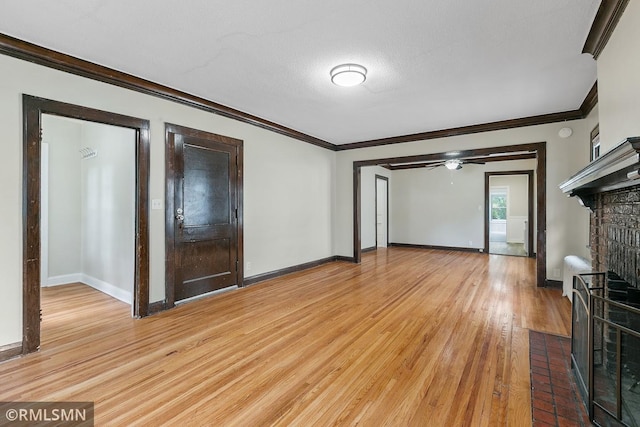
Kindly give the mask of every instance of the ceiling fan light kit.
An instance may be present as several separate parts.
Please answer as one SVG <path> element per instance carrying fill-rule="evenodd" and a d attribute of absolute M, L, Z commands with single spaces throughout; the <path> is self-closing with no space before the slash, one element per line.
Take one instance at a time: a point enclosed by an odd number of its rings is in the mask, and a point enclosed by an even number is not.
<path fill-rule="evenodd" d="M 366 79 L 367 69 L 361 65 L 355 64 L 344 64 L 334 67 L 330 72 L 332 83 L 344 87 L 349 87 L 356 86 L 363 83 Z"/>
<path fill-rule="evenodd" d="M 458 170 L 462 168 L 462 163 L 460 160 L 456 159 L 450 159 L 452 160 L 447 160 L 444 164 L 447 169 L 452 170 Z"/>

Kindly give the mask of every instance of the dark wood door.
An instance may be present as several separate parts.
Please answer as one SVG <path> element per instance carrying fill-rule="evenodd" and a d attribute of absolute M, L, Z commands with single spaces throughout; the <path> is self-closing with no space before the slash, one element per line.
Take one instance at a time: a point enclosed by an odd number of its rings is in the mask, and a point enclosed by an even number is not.
<path fill-rule="evenodd" d="M 227 144 L 224 138 L 198 131 L 184 132 L 170 134 L 170 144 L 173 149 L 173 159 L 169 162 L 174 166 L 173 181 L 173 203 L 171 215 L 166 222 L 173 221 L 173 302 L 231 286 L 239 285 L 238 229 L 239 183 L 238 162 L 239 150 L 237 144 Z"/>

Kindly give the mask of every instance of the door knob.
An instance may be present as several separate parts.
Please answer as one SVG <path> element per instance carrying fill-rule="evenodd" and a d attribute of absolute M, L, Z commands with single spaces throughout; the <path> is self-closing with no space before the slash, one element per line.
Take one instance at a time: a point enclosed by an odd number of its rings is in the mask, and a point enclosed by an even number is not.
<path fill-rule="evenodd" d="M 175 218 L 180 221 L 183 221 L 184 219 L 184 215 L 180 214 L 177 214 Z"/>

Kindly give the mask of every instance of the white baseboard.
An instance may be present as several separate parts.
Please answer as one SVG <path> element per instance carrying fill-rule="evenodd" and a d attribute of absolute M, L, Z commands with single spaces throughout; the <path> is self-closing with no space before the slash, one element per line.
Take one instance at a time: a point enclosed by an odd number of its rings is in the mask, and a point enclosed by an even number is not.
<path fill-rule="evenodd" d="M 48 287 L 68 284 L 73 283 L 82 283 L 87 285 L 114 298 L 131 305 L 133 300 L 132 293 L 116 286 L 83 273 L 76 273 L 74 274 L 62 275 L 49 278 L 44 286 Z"/>
<path fill-rule="evenodd" d="M 82 273 L 74 273 L 76 274 L 58 275 L 60 276 L 49 277 L 46 282 L 41 285 L 44 287 L 56 286 L 63 285 L 73 283 L 78 283 L 83 281 Z"/>
<path fill-rule="evenodd" d="M 122 289 L 116 286 L 93 277 L 82 273 L 82 282 L 94 288 L 95 289 L 113 297 L 128 304 L 132 304 L 132 293 L 128 291 Z"/>

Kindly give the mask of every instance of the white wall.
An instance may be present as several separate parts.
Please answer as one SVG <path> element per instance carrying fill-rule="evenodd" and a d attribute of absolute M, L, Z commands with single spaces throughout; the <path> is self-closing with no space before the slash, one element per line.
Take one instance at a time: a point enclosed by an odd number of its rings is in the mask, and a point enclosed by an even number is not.
<path fill-rule="evenodd" d="M 600 137 L 602 154 L 618 145 L 621 141 L 628 137 L 640 136 L 640 23 L 640 1 L 630 1 L 612 35 L 597 61 L 598 79 L 598 99 L 600 114 Z"/>
<path fill-rule="evenodd" d="M 72 75 L 16 59 L 0 55 L 0 127 L 4 130 L 3 155 L 0 159 L 0 197 L 7 207 L 0 225 L 0 287 L 4 292 L 0 303 L 0 346 L 22 341 L 22 183 L 22 93 L 146 119 L 150 121 L 150 182 L 149 199 L 164 199 L 164 123 L 169 122 L 244 140 L 244 232 L 245 259 L 252 263 L 252 270 L 245 273 L 249 276 L 334 255 L 332 244 L 335 181 L 334 177 L 335 153 L 253 126 L 161 99 Z M 150 302 L 164 300 L 165 286 L 164 210 L 151 210 L 149 220 L 150 249 Z"/>
<path fill-rule="evenodd" d="M 82 273 L 84 282 L 128 303 L 132 303 L 135 263 L 135 130 L 123 128 L 88 122 L 82 122 L 81 146 L 97 150 L 97 156 L 80 161 L 78 153 L 73 158 L 81 165 L 81 205 Z"/>
<path fill-rule="evenodd" d="M 406 243 L 411 244 L 482 249 L 484 245 L 484 173 L 490 171 L 517 170 L 535 169 L 535 160 L 523 160 L 519 161 L 491 162 L 484 165 L 464 165 L 462 169 L 451 171 L 441 166 L 432 170 L 422 169 L 394 170 L 392 185 L 394 198 L 391 204 L 393 237 L 392 243 Z"/>
<path fill-rule="evenodd" d="M 245 137 L 244 170 L 244 207 L 245 277 L 251 276 L 328 257 L 333 255 L 331 239 L 334 183 L 333 172 L 335 156 L 333 152 L 304 143 L 275 135 L 255 128 L 255 132 L 248 133 Z"/>
<path fill-rule="evenodd" d="M 42 118 L 43 141 L 49 143 L 49 181 L 48 238 L 49 244 L 47 277 L 56 280 L 66 281 L 65 276 L 76 275 L 81 271 L 81 233 L 80 212 L 81 200 L 80 193 L 81 171 L 78 151 L 81 137 L 81 126 L 79 122 L 45 114 Z"/>
<path fill-rule="evenodd" d="M 490 187 L 505 187 L 508 189 L 506 226 L 507 242 L 514 243 L 524 243 L 524 223 L 528 218 L 528 175 L 501 175 L 499 176 L 489 176 Z"/>
<path fill-rule="evenodd" d="M 44 114 L 42 119 L 43 141 L 49 142 L 49 195 L 48 236 L 49 240 L 48 261 L 49 266 L 43 286 L 80 282 L 86 283 L 128 303 L 132 302 L 134 273 L 135 229 L 135 130 L 82 121 Z M 97 150 L 98 156 L 82 161 L 79 149 L 89 147 Z"/>
<path fill-rule="evenodd" d="M 389 199 L 391 204 L 392 195 L 391 184 L 392 171 L 388 169 L 379 166 L 361 167 L 361 249 L 371 248 L 376 246 L 376 202 L 375 185 L 376 175 L 384 176 L 389 178 Z M 389 228 L 392 228 L 391 223 L 391 219 L 389 219 Z M 392 234 L 391 230 L 387 233 Z M 390 211 L 390 217 L 392 216 Z"/>
<path fill-rule="evenodd" d="M 421 169 L 394 170 L 392 186 L 394 199 L 391 204 L 393 236 L 392 243 L 399 243 L 440 246 L 479 248 L 483 247 L 484 197 L 484 176 L 478 174 L 479 165 L 470 165 L 459 170 L 451 171 L 441 166 L 432 170 Z"/>
<path fill-rule="evenodd" d="M 547 141 L 547 177 L 546 181 L 547 219 L 547 278 L 560 280 L 563 256 L 570 254 L 584 255 L 589 252 L 586 247 L 588 243 L 588 211 L 580 206 L 575 199 L 568 198 L 559 190 L 558 185 L 583 167 L 589 159 L 589 134 L 596 120 L 594 114 L 587 119 L 453 137 L 338 152 L 336 168 L 336 225 L 334 230 L 335 254 L 349 256 L 353 256 L 352 227 L 352 170 L 354 161 L 450 151 L 457 150 L 531 143 Z M 558 137 L 558 130 L 569 125 L 573 130 L 573 135 L 566 139 Z M 395 241 L 399 238 L 393 226 L 391 238 Z M 393 191 L 399 187 L 395 181 L 391 186 Z M 401 221 L 397 218 L 393 218 L 394 225 Z M 394 193 L 394 200 L 399 195 Z M 468 240 L 476 240 L 475 236 Z"/>

